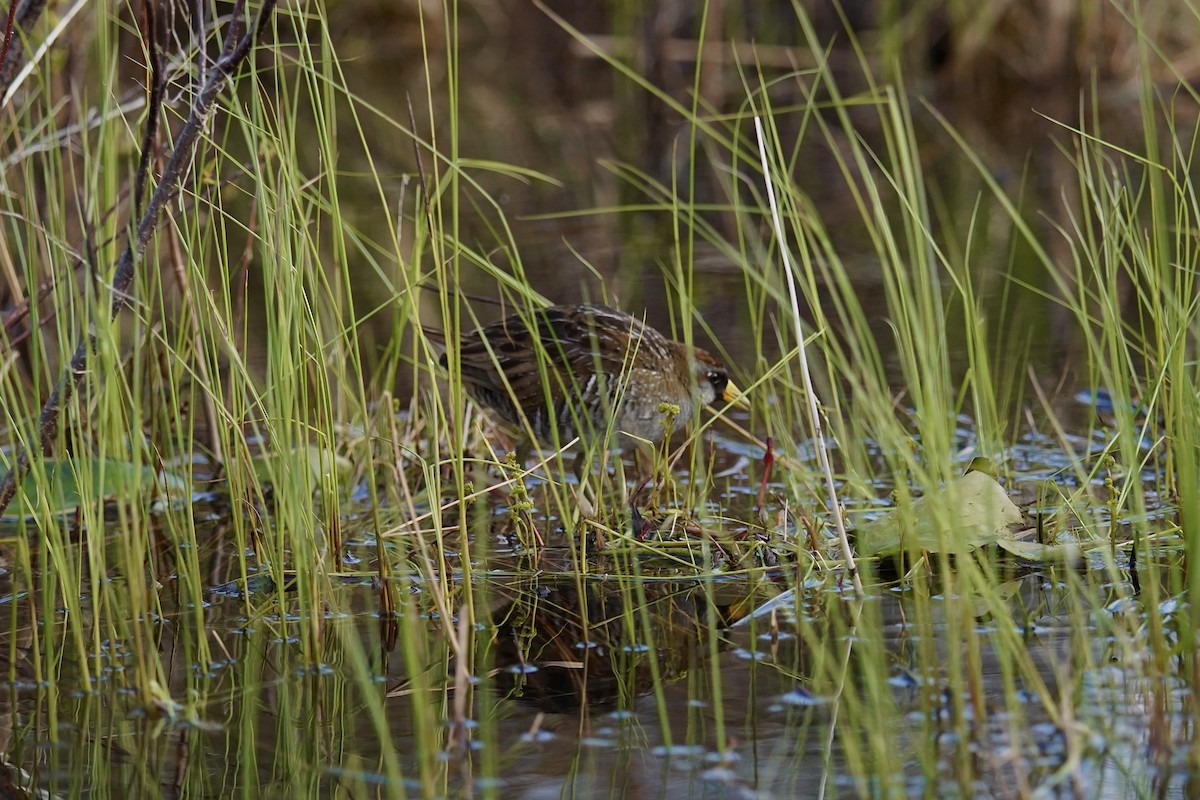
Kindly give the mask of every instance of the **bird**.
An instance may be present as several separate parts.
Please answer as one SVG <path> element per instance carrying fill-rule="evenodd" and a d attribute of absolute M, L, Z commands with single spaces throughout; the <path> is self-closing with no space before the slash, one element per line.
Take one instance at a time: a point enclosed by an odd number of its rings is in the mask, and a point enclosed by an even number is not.
<path fill-rule="evenodd" d="M 551 306 L 522 315 L 517 313 L 463 335 L 456 349 L 462 384 L 478 404 L 494 412 L 502 421 L 525 431 L 539 441 L 567 443 L 577 436 L 589 445 L 597 441 L 610 426 L 627 437 L 657 443 L 685 428 L 701 406 L 714 404 L 719 398 L 732 405 L 743 401 L 724 364 L 707 350 L 671 340 L 636 317 L 612 308 L 582 304 Z M 443 367 L 451 363 L 448 351 L 440 356 Z"/>

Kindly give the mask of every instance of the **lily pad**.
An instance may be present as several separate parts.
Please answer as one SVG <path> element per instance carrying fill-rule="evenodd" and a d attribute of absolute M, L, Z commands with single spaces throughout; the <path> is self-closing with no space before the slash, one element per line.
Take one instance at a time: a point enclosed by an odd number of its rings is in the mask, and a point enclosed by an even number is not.
<path fill-rule="evenodd" d="M 306 470 L 314 483 L 320 484 L 328 481 L 335 475 L 342 481 L 352 473 L 354 466 L 350 460 L 329 450 L 314 446 L 300 446 L 290 451 L 267 453 L 256 456 L 253 460 L 254 472 L 261 484 L 270 484 L 288 474 L 292 470 L 297 469 Z"/>
<path fill-rule="evenodd" d="M 69 514 L 86 503 L 105 502 L 129 496 L 152 496 L 162 493 L 182 498 L 191 498 L 192 488 L 187 480 L 167 472 L 160 473 L 150 467 L 112 460 L 98 459 L 78 460 L 52 459 L 42 463 L 37 471 L 27 476 L 6 511 L 6 519 L 31 517 L 44 507 L 53 515 Z"/>
<path fill-rule="evenodd" d="M 1043 563 L 1060 562 L 1068 564 L 1077 563 L 1081 558 L 1084 550 L 1078 543 L 1070 542 L 1058 544 L 1044 544 L 1033 541 L 1002 539 L 995 542 L 998 546 L 1013 555 L 1026 560 Z"/>
<path fill-rule="evenodd" d="M 897 509 L 882 518 L 859 527 L 857 531 L 857 550 L 861 556 L 888 555 L 903 551 L 920 551 L 954 553 L 967 553 L 977 548 L 1003 540 L 1013 539 L 1015 532 L 1023 526 L 1023 515 L 1000 484 L 984 471 L 972 471 L 912 503 L 910 513 Z"/>

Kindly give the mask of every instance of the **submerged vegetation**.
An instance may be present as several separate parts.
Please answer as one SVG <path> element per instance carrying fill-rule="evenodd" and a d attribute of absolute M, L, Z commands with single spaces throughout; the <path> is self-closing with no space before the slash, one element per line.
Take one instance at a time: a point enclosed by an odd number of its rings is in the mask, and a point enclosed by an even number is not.
<path fill-rule="evenodd" d="M 718 4 L 411 4 L 75 5 L 52 14 L 29 0 L 15 4 L 0 65 L 4 101 L 2 454 L 14 494 L 0 523 L 0 797 L 114 797 L 923 796 L 1152 795 L 1189 788 L 1200 768 L 1195 716 L 1200 448 L 1195 167 L 1198 95 L 1190 82 L 1200 11 L 1189 1 L 778 4 L 751 12 Z M 554 429 L 527 448 L 468 398 L 454 344 L 487 321 L 573 301 L 615 306 L 727 364 L 748 405 L 696 413 L 674 438 L 633 446 L 610 428 L 583 432 L 585 451 Z"/>

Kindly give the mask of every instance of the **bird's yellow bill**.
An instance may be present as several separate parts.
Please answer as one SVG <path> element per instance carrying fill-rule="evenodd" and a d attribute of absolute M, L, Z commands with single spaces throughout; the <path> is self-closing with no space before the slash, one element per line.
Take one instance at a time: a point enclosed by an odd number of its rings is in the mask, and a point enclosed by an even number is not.
<path fill-rule="evenodd" d="M 750 404 L 746 396 L 730 381 L 726 387 L 721 399 L 729 405 L 740 408 L 749 409 Z"/>

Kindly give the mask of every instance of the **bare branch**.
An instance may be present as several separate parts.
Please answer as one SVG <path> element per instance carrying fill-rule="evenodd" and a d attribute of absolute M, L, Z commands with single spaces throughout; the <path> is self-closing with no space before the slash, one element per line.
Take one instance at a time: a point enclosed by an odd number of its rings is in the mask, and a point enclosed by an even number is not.
<path fill-rule="evenodd" d="M 180 130 L 170 157 L 129 242 L 118 260 L 112 283 L 113 296 L 110 314 L 114 318 L 131 303 L 130 289 L 136 275 L 137 266 L 158 224 L 159 216 L 164 208 L 178 193 L 183 172 L 194 156 L 196 144 L 215 108 L 217 98 L 233 73 L 244 61 L 264 29 L 278 0 L 264 0 L 257 23 L 239 38 L 227 37 L 226 45 L 194 99 L 188 119 Z M 62 406 L 87 376 L 87 357 L 95 342 L 95 332 L 89 331 L 80 343 L 42 408 L 39 418 L 39 438 L 42 452 L 48 452 L 57 436 L 58 424 Z M 0 514 L 7 507 L 30 468 L 31 459 L 28 447 L 21 447 L 12 467 L 0 482 Z M 155 106 L 153 87 L 148 118 L 152 120 L 160 113 L 161 91 Z M 235 21 L 243 14 L 244 2 L 239 0 L 234 11 Z M 138 171 L 149 169 L 150 160 L 143 156 Z M 158 123 L 147 121 L 148 128 Z M 137 180 L 144 181 L 146 176 L 140 175 Z M 146 147 L 153 143 L 147 137 Z"/>
<path fill-rule="evenodd" d="M 18 70 L 24 49 L 23 37 L 38 20 L 45 8 L 46 0 L 12 0 L 4 34 L 3 50 L 0 54 L 0 98 L 6 97 L 10 86 Z"/>

